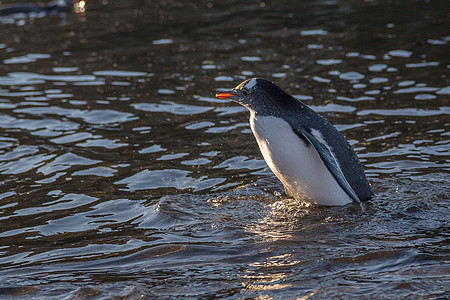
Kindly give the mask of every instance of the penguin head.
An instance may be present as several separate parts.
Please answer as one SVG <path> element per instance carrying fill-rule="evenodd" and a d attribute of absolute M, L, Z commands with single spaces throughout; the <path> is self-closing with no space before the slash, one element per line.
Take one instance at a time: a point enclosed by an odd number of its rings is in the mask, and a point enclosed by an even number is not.
<path fill-rule="evenodd" d="M 228 91 L 216 94 L 216 97 L 222 99 L 228 99 L 241 105 L 258 114 L 267 115 L 277 115 L 282 110 L 291 106 L 293 101 L 297 101 L 297 100 L 270 81 L 262 78 L 253 78 L 244 81 L 234 88 Z"/>

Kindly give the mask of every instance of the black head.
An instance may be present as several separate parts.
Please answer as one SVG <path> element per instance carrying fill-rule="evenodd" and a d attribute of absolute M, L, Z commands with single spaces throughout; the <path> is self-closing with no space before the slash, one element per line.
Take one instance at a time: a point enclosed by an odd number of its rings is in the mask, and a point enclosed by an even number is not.
<path fill-rule="evenodd" d="M 254 78 L 246 80 L 234 88 L 226 92 L 216 94 L 216 97 L 223 99 L 228 99 L 240 104 L 252 111 L 258 114 L 265 115 L 278 115 L 284 111 L 293 107 L 296 102 L 298 106 L 299 101 L 281 89 L 270 81 L 260 78 Z"/>

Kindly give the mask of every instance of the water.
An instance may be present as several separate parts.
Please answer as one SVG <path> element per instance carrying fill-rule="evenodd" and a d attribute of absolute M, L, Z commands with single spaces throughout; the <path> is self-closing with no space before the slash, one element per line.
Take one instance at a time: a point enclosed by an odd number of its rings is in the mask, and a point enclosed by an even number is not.
<path fill-rule="evenodd" d="M 305 298 L 420 298 L 439 299 L 449 297 L 450 271 L 448 255 L 450 81 L 448 1 L 363 1 L 333 1 L 237 2 L 116 1 L 88 2 L 86 14 L 2 18 L 0 24 L 0 298 L 75 298 L 88 299 L 130 298 Z M 267 77 L 329 119 L 345 135 L 359 155 L 377 197 L 363 207 L 324 208 L 304 206 L 282 196 L 282 186 L 263 161 L 248 125 L 248 111 L 232 103 L 214 98 L 214 94 L 253 76 Z"/>

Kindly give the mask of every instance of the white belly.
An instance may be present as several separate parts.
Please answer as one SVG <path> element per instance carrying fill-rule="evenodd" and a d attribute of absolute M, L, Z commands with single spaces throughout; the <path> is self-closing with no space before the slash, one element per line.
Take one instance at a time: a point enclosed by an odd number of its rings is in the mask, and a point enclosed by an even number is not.
<path fill-rule="evenodd" d="M 256 138 L 260 149 L 265 160 L 272 171 L 290 192 L 295 199 L 302 201 L 323 205 L 344 205 L 353 201 L 340 186 L 328 170 L 316 151 L 312 145 L 307 146 L 293 131 L 291 127 L 287 122 L 280 118 L 269 116 L 256 116 L 251 112 L 250 122 L 252 131 Z"/>

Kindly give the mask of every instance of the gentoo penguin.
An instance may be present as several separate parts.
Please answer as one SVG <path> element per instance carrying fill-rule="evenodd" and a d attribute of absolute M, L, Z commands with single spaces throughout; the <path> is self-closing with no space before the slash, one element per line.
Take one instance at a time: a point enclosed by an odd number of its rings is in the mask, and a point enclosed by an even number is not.
<path fill-rule="evenodd" d="M 353 202 L 360 203 L 373 197 L 373 193 L 359 161 L 353 149 L 344 137 L 328 121 L 301 102 L 271 82 L 261 78 L 253 78 L 243 82 L 233 89 L 215 95 L 221 99 L 229 99 L 242 105 L 250 110 L 250 125 L 264 159 L 272 171 L 283 184 L 286 194 L 300 201 L 314 204 L 330 206 L 339 206 L 348 204 Z"/>

